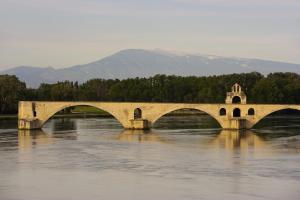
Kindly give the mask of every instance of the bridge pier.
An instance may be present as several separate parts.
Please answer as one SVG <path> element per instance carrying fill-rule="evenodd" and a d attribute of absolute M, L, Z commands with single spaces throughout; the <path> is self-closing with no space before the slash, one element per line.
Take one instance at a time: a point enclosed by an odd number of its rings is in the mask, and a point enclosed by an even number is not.
<path fill-rule="evenodd" d="M 246 119 L 242 118 L 232 118 L 228 120 L 227 126 L 222 127 L 223 129 L 232 130 L 251 129 L 247 127 L 247 123 Z"/>
<path fill-rule="evenodd" d="M 131 126 L 126 129 L 133 129 L 146 130 L 150 129 L 150 122 L 148 120 L 144 119 L 134 119 L 130 120 L 130 122 Z"/>
<path fill-rule="evenodd" d="M 41 129 L 41 127 L 40 123 L 38 119 L 34 119 L 34 118 L 32 119 L 19 119 L 18 122 L 18 129 L 23 130 L 28 130 Z"/>

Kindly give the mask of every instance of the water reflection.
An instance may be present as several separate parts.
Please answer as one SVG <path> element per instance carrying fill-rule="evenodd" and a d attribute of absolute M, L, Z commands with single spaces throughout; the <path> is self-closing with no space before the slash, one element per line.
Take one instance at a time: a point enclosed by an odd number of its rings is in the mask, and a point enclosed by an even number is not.
<path fill-rule="evenodd" d="M 232 150 L 239 149 L 243 151 L 247 151 L 251 149 L 267 148 L 266 147 L 267 145 L 263 138 L 253 133 L 252 131 L 248 130 L 241 131 L 235 130 L 223 130 L 212 140 L 211 144 L 212 146 L 229 150 Z"/>
<path fill-rule="evenodd" d="M 54 138 L 47 134 L 42 130 L 19 130 L 18 133 L 18 144 L 19 150 L 20 152 L 25 151 L 31 150 L 34 146 L 43 145 L 48 145 L 53 143 L 54 142 Z"/>
<path fill-rule="evenodd" d="M 287 130 L 293 134 L 286 134 L 287 128 L 272 130 L 268 130 L 270 136 L 277 133 L 276 137 L 265 137 L 266 133 L 255 133 L 251 131 L 221 131 L 213 127 L 209 129 L 184 127 L 181 118 L 177 122 L 172 118 L 172 123 L 179 123 L 180 129 L 167 129 L 158 124 L 157 128 L 149 131 L 135 130 L 123 130 L 118 127 L 117 122 L 110 119 L 70 119 L 64 121 L 57 119 L 50 120 L 45 126 L 43 130 L 29 131 L 17 131 L 16 127 L 3 130 L 0 136 L 0 199 L 121 199 L 217 199 L 299 199 L 300 195 L 299 191 L 300 175 L 299 163 L 300 159 L 300 138 L 299 129 Z M 63 188 L 60 183 L 65 183 Z"/>
<path fill-rule="evenodd" d="M 201 129 L 185 129 L 169 130 L 167 131 L 162 129 L 142 130 L 115 130 L 115 131 L 103 129 L 93 129 L 89 130 L 85 129 L 71 130 L 77 127 L 76 121 L 69 120 L 65 121 L 58 120 L 54 120 L 52 124 L 48 124 L 46 128 L 42 130 L 19 130 L 17 134 L 2 134 L 1 137 L 2 150 L 8 147 L 11 148 L 14 146 L 18 148 L 20 152 L 30 151 L 30 150 L 39 146 L 53 144 L 55 140 L 72 140 L 76 141 L 91 137 L 95 137 L 95 140 L 102 141 L 109 139 L 117 140 L 123 142 L 139 142 L 137 143 L 153 142 L 166 144 L 174 146 L 179 145 L 186 148 L 211 149 L 222 151 L 224 149 L 227 151 L 239 152 L 244 155 L 245 154 L 250 153 L 261 156 L 271 152 L 273 148 L 273 152 L 286 151 L 299 152 L 300 146 L 300 140 L 298 135 L 288 138 L 284 137 L 282 140 L 278 139 L 276 145 L 269 143 L 270 138 L 266 134 L 262 134 L 259 132 L 254 132 L 249 130 L 245 131 L 224 130 L 204 131 Z M 71 129 L 65 131 L 65 127 L 62 129 L 58 128 L 65 124 Z M 286 130 L 285 135 L 288 135 Z"/>
<path fill-rule="evenodd" d="M 55 131 L 72 130 L 76 130 L 77 128 L 77 121 L 76 119 L 68 118 L 59 118 L 61 119 L 56 119 L 52 121 L 55 123 L 50 123 L 51 125 L 52 130 Z"/>
<path fill-rule="evenodd" d="M 176 145 L 181 143 L 182 144 L 188 143 L 188 146 L 198 148 L 196 147 L 204 146 L 208 149 L 224 149 L 228 150 L 233 151 L 237 150 L 241 152 L 245 152 L 252 151 L 269 148 L 267 143 L 264 138 L 257 135 L 253 132 L 249 130 L 240 131 L 236 130 L 221 130 L 218 134 L 213 134 L 203 135 L 201 131 L 195 134 L 194 132 L 192 136 L 184 133 L 180 134 L 176 132 L 172 134 L 168 133 L 160 132 L 160 130 L 146 130 L 148 131 L 140 130 L 123 130 L 120 134 L 113 138 L 121 141 L 132 142 L 157 142 Z"/>
<path fill-rule="evenodd" d="M 157 133 L 151 130 L 123 130 L 116 138 L 117 140 L 131 142 L 163 142 L 163 143 L 167 142 L 162 136 Z"/>

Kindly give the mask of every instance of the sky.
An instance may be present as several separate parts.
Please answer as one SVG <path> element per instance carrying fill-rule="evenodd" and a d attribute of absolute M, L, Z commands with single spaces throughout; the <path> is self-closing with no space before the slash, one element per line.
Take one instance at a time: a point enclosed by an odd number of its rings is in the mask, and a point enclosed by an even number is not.
<path fill-rule="evenodd" d="M 60 68 L 95 61 L 124 49 L 160 49 L 192 53 L 234 57 L 257 58 L 294 63 L 300 64 L 300 0 L 151 0 L 0 0 L 0 70 L 22 65 Z"/>

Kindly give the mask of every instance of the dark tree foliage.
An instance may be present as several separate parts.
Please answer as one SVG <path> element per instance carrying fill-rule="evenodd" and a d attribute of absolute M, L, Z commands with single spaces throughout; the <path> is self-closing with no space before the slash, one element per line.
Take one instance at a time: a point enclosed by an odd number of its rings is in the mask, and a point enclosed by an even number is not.
<path fill-rule="evenodd" d="M 291 104 L 295 103 L 296 104 L 300 103 L 300 75 L 293 73 L 273 73 L 271 74 L 270 74 L 265 78 L 258 81 L 254 86 L 251 92 L 252 101 L 258 103 L 287 103 Z"/>
<path fill-rule="evenodd" d="M 18 101 L 22 99 L 25 99 L 26 90 L 26 86 L 24 82 L 19 81 L 17 77 L 16 76 L 4 75 L 0 75 L 0 113 L 16 113 L 17 109 Z"/>
<path fill-rule="evenodd" d="M 192 76 L 186 77 L 176 76 L 158 75 L 148 78 L 133 78 L 122 80 L 115 80 L 93 79 L 81 84 L 74 82 L 66 81 L 53 84 L 41 84 L 39 88 L 35 89 L 27 89 L 24 83 L 19 81 L 15 76 L 4 75 L 0 75 L 0 113 L 15 113 L 17 110 L 17 101 L 22 100 L 66 101 L 121 101 L 144 102 L 175 102 L 198 103 L 224 103 L 226 92 L 231 90 L 231 86 L 235 83 L 239 83 L 248 97 L 248 102 L 255 103 L 279 103 L 300 104 L 300 75 L 293 73 L 274 73 L 270 74 L 265 77 L 261 74 L 256 72 L 248 73 L 201 77 Z"/>

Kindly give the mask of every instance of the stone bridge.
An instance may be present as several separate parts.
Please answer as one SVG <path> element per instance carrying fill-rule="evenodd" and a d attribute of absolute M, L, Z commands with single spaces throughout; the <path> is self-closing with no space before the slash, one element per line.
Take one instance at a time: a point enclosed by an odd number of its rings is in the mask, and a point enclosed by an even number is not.
<path fill-rule="evenodd" d="M 109 113 L 117 119 L 122 124 L 125 129 L 148 129 L 161 117 L 173 111 L 184 109 L 193 109 L 205 112 L 216 120 L 223 129 L 250 129 L 263 118 L 272 113 L 278 111 L 288 109 L 300 110 L 300 105 L 258 104 L 247 104 L 246 99 L 246 95 L 242 92 L 241 88 L 237 83 L 232 87 L 232 91 L 227 93 L 227 97 L 224 104 L 210 104 L 188 103 L 158 103 L 128 102 L 61 102 L 29 101 L 23 101 L 19 102 L 19 111 L 18 115 L 19 119 L 18 124 L 19 129 L 39 129 L 54 115 L 58 112 L 66 108 L 77 106 L 91 106 L 105 111 Z"/>
<path fill-rule="evenodd" d="M 28 101 L 21 101 L 19 104 L 19 129 L 38 129 L 42 127 L 45 122 L 58 112 L 66 108 L 76 106 L 91 106 L 105 111 L 109 113 L 117 119 L 122 124 L 125 129 L 145 129 L 149 128 L 161 117 L 173 111 L 184 109 L 193 109 L 205 112 L 216 120 L 223 129 L 251 129 L 255 124 L 268 115 L 279 110 L 290 109 L 300 110 L 300 105 L 282 105 L 260 104 L 198 104 L 176 103 L 144 103 L 110 102 L 48 102 L 36 101 L 32 102 Z"/>

